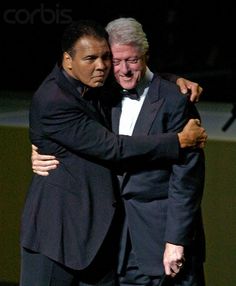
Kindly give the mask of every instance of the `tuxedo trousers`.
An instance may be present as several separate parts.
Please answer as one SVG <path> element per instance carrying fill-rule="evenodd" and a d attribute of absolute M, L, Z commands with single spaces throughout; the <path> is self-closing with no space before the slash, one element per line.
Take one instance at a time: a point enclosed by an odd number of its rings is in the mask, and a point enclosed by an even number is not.
<path fill-rule="evenodd" d="M 147 275 L 142 272 L 142 268 L 137 259 L 135 251 L 132 246 L 128 229 L 127 224 L 124 224 L 124 229 L 126 236 L 123 232 L 123 239 L 125 236 L 125 239 L 121 241 L 120 250 L 119 260 L 118 275 L 119 286 L 205 286 L 204 268 L 202 262 L 197 260 L 196 257 L 192 256 L 192 253 L 187 250 L 185 254 L 186 260 L 183 269 L 173 278 L 169 277 L 164 274 L 160 276 L 153 276 Z"/>
<path fill-rule="evenodd" d="M 116 286 L 115 275 L 115 267 L 108 270 L 107 268 L 103 268 L 101 264 L 97 265 L 95 263 L 84 270 L 74 270 L 67 267 L 39 253 L 28 250 L 29 249 L 22 248 L 21 259 L 21 271 L 20 282 L 19 286 L 86 286 Z"/>

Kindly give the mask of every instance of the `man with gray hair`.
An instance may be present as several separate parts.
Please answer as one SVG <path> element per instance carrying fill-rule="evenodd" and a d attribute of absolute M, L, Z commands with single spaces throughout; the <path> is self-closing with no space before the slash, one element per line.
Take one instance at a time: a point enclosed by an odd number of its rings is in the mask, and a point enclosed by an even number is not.
<path fill-rule="evenodd" d="M 204 247 L 204 234 L 201 213 L 201 205 L 204 183 L 204 155 L 203 150 L 198 149 L 184 150 L 180 159 L 173 164 L 167 160 L 146 166 L 138 163 L 130 164 L 130 170 L 120 177 L 121 195 L 125 211 L 125 219 L 121 242 L 118 270 L 120 285 L 158 285 L 163 273 L 172 278 L 167 280 L 165 285 L 185 286 L 189 285 L 204 286 L 203 262 L 205 258 Z M 201 119 L 194 105 L 181 95 L 176 85 L 163 79 L 157 74 L 152 73 L 147 65 L 149 45 L 141 24 L 132 18 L 119 18 L 109 23 L 106 28 L 109 34 L 109 41 L 113 57 L 113 68 L 115 79 L 123 89 L 124 95 L 120 102 L 112 109 L 112 121 L 113 131 L 125 135 L 142 135 L 175 132 L 182 128 L 190 117 Z"/>

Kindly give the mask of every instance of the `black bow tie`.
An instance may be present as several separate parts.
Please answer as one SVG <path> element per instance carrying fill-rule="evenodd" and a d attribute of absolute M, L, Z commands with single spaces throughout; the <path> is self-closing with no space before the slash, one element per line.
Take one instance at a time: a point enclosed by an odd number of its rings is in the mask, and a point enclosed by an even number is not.
<path fill-rule="evenodd" d="M 128 90 L 124 89 L 121 90 L 121 94 L 123 97 L 127 97 L 134 100 L 139 100 L 139 98 L 140 98 L 138 93 L 136 89 L 135 88 L 133 89 Z"/>

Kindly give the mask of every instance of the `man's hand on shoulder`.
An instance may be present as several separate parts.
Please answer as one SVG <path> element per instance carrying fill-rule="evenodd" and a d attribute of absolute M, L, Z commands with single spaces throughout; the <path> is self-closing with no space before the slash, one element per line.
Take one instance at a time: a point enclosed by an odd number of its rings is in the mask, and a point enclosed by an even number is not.
<path fill-rule="evenodd" d="M 183 94 L 188 94 L 186 93 L 190 92 L 190 101 L 194 102 L 198 102 L 203 91 L 203 88 L 197 83 L 186 79 L 182 77 L 181 77 L 176 80 L 176 84 L 178 85 L 180 89 Z"/>

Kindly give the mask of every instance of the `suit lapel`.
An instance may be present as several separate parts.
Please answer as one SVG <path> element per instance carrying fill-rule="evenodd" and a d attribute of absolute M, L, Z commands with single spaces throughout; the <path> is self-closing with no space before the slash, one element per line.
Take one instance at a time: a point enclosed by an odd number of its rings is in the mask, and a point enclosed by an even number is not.
<path fill-rule="evenodd" d="M 164 100 L 165 99 L 161 98 L 159 90 L 160 90 L 160 79 L 158 76 L 154 76 L 149 88 L 148 93 L 144 101 L 143 105 L 141 109 L 138 117 L 133 131 L 133 135 L 147 135 L 149 132 L 152 126 L 152 124 L 158 113 L 158 111 L 162 105 Z M 112 108 L 112 129 L 114 133 L 118 134 L 119 130 L 119 123 L 121 112 L 121 102 Z"/>
<path fill-rule="evenodd" d="M 159 110 L 163 103 L 164 99 L 160 97 L 160 92 L 159 94 L 160 86 L 160 78 L 156 76 L 155 76 L 152 81 L 149 88 L 148 92 L 141 109 L 138 117 L 133 131 L 133 135 L 147 135 L 149 132 L 152 126 L 152 124 L 157 115 Z"/>

